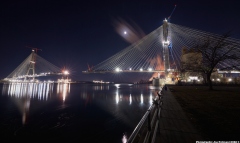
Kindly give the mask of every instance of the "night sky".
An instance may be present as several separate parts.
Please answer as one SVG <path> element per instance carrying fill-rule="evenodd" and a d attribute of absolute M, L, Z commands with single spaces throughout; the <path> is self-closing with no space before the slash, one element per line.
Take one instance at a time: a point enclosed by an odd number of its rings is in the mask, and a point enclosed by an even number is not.
<path fill-rule="evenodd" d="M 121 37 L 116 30 L 116 22 L 121 20 L 135 29 L 144 33 L 148 34 L 157 28 L 162 25 L 163 20 L 169 16 L 173 10 L 175 4 L 177 7 L 171 17 L 170 22 L 176 24 L 217 34 L 222 34 L 231 30 L 233 38 L 240 39 L 240 2 L 237 0 L 221 0 L 217 1 L 211 0 L 123 0 L 119 1 L 111 0 L 101 0 L 97 1 L 93 0 L 84 1 L 76 0 L 2 0 L 0 3 L 0 46 L 1 50 L 0 63 L 0 79 L 7 77 L 31 52 L 31 48 L 27 48 L 27 46 L 41 49 L 43 51 L 38 51 L 38 55 L 55 65 L 61 68 L 68 68 L 74 80 L 91 80 L 88 75 L 82 74 L 82 71 L 87 69 L 87 64 L 92 65 L 96 65 L 111 56 L 130 45 L 130 43 Z"/>

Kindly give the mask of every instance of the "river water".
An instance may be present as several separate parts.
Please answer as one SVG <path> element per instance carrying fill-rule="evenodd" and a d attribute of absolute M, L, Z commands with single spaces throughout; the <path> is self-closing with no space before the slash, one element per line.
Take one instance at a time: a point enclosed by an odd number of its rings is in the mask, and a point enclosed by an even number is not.
<path fill-rule="evenodd" d="M 147 110 L 152 103 L 152 99 L 158 95 L 156 93 L 160 88 L 147 84 L 87 84 L 74 83 L 68 84 L 58 83 L 12 83 L 10 84 L 0 84 L 0 131 L 1 135 L 0 140 L 2 142 L 41 142 L 46 141 L 63 142 L 81 142 L 94 143 L 98 142 L 111 143 L 122 143 L 122 139 L 124 134 L 128 137 L 132 132 Z"/>

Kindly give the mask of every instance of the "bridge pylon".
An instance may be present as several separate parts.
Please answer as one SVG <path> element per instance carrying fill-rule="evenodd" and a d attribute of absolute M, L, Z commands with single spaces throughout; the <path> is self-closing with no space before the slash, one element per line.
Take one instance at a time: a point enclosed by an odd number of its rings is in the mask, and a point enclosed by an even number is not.
<path fill-rule="evenodd" d="M 37 50 L 40 50 L 36 48 L 34 48 L 31 53 L 16 69 L 5 78 L 3 80 L 7 82 L 37 82 L 40 80 L 35 78 L 46 76 L 58 75 L 62 75 L 64 74 L 59 67 L 57 67 L 51 63 L 41 57 L 37 54 Z"/>
<path fill-rule="evenodd" d="M 35 65 L 36 61 L 35 50 L 32 50 L 31 59 L 29 64 L 28 69 L 26 74 L 27 76 L 25 76 L 24 80 L 27 80 L 28 75 L 30 75 L 32 72 L 32 78 L 33 82 L 35 79 L 35 75 L 34 77 L 35 73 Z"/>
<path fill-rule="evenodd" d="M 169 60 L 169 51 L 168 47 L 170 43 L 168 39 L 169 34 L 168 31 L 168 22 L 166 18 L 163 22 L 163 42 L 162 40 L 163 44 L 163 58 L 164 64 L 165 78 L 168 74 L 168 70 L 170 69 Z"/>

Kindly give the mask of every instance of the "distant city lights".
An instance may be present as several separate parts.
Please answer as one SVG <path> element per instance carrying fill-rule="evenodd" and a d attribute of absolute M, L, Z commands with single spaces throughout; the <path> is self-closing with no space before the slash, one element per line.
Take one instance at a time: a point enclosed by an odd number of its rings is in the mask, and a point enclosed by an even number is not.
<path fill-rule="evenodd" d="M 101 80 L 100 81 L 96 80 L 93 80 L 93 83 L 105 83 L 109 84 L 111 82 L 105 82 Z"/>

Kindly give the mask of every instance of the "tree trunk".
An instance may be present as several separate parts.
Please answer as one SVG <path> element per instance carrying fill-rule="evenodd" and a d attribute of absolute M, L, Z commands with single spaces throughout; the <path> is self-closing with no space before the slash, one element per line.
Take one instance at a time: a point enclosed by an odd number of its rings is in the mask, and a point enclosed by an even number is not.
<path fill-rule="evenodd" d="M 209 89 L 209 90 L 213 90 L 211 78 L 211 73 L 207 73 L 207 78 Z"/>
<path fill-rule="evenodd" d="M 203 84 L 206 85 L 207 85 L 207 81 L 206 74 L 204 73 L 202 73 L 203 80 Z"/>

